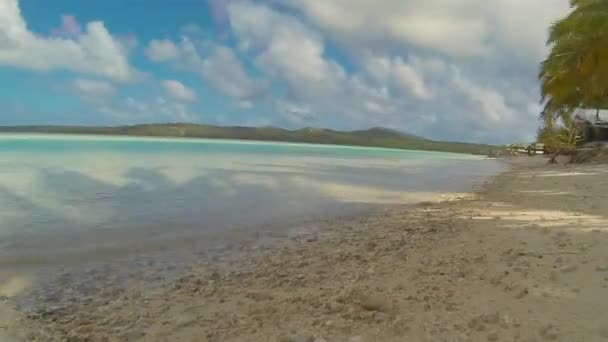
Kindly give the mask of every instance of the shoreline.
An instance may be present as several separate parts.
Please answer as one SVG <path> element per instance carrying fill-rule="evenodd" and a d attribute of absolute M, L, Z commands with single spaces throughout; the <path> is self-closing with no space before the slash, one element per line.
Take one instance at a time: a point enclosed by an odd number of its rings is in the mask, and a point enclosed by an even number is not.
<path fill-rule="evenodd" d="M 321 229 L 291 237 L 288 244 L 263 250 L 246 251 L 246 258 L 198 264 L 175 281 L 161 281 L 161 286 L 148 289 L 132 284 L 123 291 L 103 293 L 86 302 L 24 318 L 21 323 L 29 328 L 28 341 L 48 341 L 78 338 L 142 341 L 184 340 L 201 341 L 345 341 L 459 340 L 600 340 L 608 335 L 601 311 L 608 309 L 608 304 L 594 303 L 608 291 L 608 256 L 602 247 L 608 239 L 601 227 L 608 222 L 601 214 L 607 188 L 595 182 L 608 174 L 596 166 L 573 167 L 540 165 L 539 158 L 512 159 L 513 169 L 494 177 L 474 193 L 474 198 L 440 203 L 423 203 L 411 208 L 388 208 L 372 215 L 334 220 Z"/>

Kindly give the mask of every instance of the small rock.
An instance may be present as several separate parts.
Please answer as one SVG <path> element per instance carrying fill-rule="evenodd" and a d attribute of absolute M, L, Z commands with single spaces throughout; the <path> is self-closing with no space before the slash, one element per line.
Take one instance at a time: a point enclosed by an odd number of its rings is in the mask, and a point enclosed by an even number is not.
<path fill-rule="evenodd" d="M 562 268 L 561 267 L 561 272 L 564 273 L 570 273 L 575 271 L 579 268 L 575 265 L 568 265 L 570 266 L 566 266 Z"/>
<path fill-rule="evenodd" d="M 491 324 L 498 324 L 500 320 L 500 316 L 499 313 L 495 313 L 491 314 L 487 314 L 482 316 L 481 319 L 484 323 Z"/>
<path fill-rule="evenodd" d="M 540 335 L 543 339 L 548 340 L 557 340 L 558 338 L 558 332 L 557 328 L 552 325 L 548 325 L 540 329 Z"/>
<path fill-rule="evenodd" d="M 120 334 L 119 337 L 122 340 L 128 341 L 131 340 L 135 340 L 142 339 L 140 338 L 144 335 L 142 332 L 138 331 L 127 331 Z M 82 339 L 77 338 L 73 339 L 76 341 L 80 340 Z M 86 338 L 82 340 L 87 340 Z"/>
<path fill-rule="evenodd" d="M 391 310 L 391 305 L 385 299 L 378 296 L 366 295 L 362 295 L 359 304 L 364 310 L 369 311 L 374 311 L 387 312 Z"/>
<path fill-rule="evenodd" d="M 327 340 L 321 337 L 318 337 L 314 339 L 314 342 L 327 342 Z"/>
<path fill-rule="evenodd" d="M 499 340 L 499 336 L 497 332 L 490 332 L 487 336 L 487 340 L 490 341 L 497 341 Z"/>
<path fill-rule="evenodd" d="M 249 291 L 246 295 L 246 297 L 255 301 L 264 301 L 271 300 L 273 299 L 273 295 L 271 293 L 259 291 Z"/>
<path fill-rule="evenodd" d="M 504 329 L 508 329 L 511 325 L 513 322 L 512 318 L 507 314 L 505 314 L 500 317 L 500 326 Z"/>
<path fill-rule="evenodd" d="M 519 293 L 514 296 L 515 299 L 521 299 L 529 294 L 529 290 L 526 288 L 524 289 L 522 289 Z"/>
<path fill-rule="evenodd" d="M 608 272 L 608 265 L 600 265 L 596 266 L 595 270 L 598 272 Z"/>
<path fill-rule="evenodd" d="M 558 280 L 558 276 L 557 272 L 553 271 L 552 270 L 549 276 L 549 280 L 553 282 L 556 282 Z"/>
<path fill-rule="evenodd" d="M 351 338 L 350 336 L 349 342 L 364 342 L 364 340 L 362 336 L 352 336 Z"/>
<path fill-rule="evenodd" d="M 398 333 L 398 334 L 403 335 L 403 333 L 409 330 L 408 323 L 408 322 L 405 318 L 397 316 L 394 320 L 392 324 L 393 330 Z"/>
<path fill-rule="evenodd" d="M 313 237 L 309 237 L 306 239 L 307 240 L 305 241 L 310 243 L 318 241 L 318 237 L 316 236 L 311 236 Z"/>
<path fill-rule="evenodd" d="M 276 342 L 292 342 L 292 339 L 284 335 L 280 335 L 276 337 Z"/>
<path fill-rule="evenodd" d="M 292 342 L 314 342 L 314 337 L 310 336 L 296 336 L 289 341 Z"/>
<path fill-rule="evenodd" d="M 385 313 L 381 312 L 375 312 L 373 316 L 373 317 L 376 322 L 382 322 L 388 320 L 389 317 L 390 316 Z"/>

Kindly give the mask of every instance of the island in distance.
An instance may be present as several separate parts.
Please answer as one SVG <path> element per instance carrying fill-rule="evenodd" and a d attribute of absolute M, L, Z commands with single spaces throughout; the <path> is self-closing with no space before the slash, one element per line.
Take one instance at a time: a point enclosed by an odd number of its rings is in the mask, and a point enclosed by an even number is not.
<path fill-rule="evenodd" d="M 124 126 L 6 126 L 0 127 L 0 133 L 34 133 L 57 134 L 81 134 L 104 135 L 135 136 L 228 139 L 292 142 L 305 143 L 344 145 L 434 151 L 485 155 L 499 147 L 490 145 L 459 142 L 436 141 L 386 128 L 371 128 L 366 130 L 350 131 L 340 131 L 316 128 L 305 128 L 294 130 L 290 130 L 274 127 L 242 127 L 238 126 L 228 127 L 209 125 L 182 123 L 161 123 L 157 124 L 148 124 Z"/>

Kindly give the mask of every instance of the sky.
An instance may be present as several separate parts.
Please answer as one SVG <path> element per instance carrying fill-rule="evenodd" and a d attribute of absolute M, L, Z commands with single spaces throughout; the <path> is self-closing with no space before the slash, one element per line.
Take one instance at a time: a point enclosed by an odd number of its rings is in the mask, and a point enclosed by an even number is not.
<path fill-rule="evenodd" d="M 541 108 L 537 78 L 540 62 L 549 52 L 545 43 L 549 24 L 569 13 L 568 0 L 176 0 L 115 0 L 93 1 L 69 0 L 0 0 L 0 125 L 60 124 L 79 125 L 116 125 L 158 122 L 189 122 L 218 125 L 275 126 L 293 129 L 311 126 L 345 130 L 385 127 L 434 139 L 495 143 L 533 140 Z"/>

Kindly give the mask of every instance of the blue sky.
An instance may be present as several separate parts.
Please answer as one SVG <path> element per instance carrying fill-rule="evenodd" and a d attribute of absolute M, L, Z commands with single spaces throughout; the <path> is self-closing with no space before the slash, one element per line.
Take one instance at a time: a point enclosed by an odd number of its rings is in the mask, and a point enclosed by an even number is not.
<path fill-rule="evenodd" d="M 194 122 L 225 125 L 272 125 L 290 128 L 313 126 L 347 130 L 381 126 L 438 139 L 499 143 L 533 139 L 540 109 L 536 76 L 539 63 L 548 51 L 544 44 L 548 25 L 568 12 L 568 0 L 425 0 L 380 0 L 376 1 L 314 0 L 117 0 L 95 1 L 63 0 L 0 0 L 0 125 L 47 124 L 119 125 L 152 122 Z"/>

